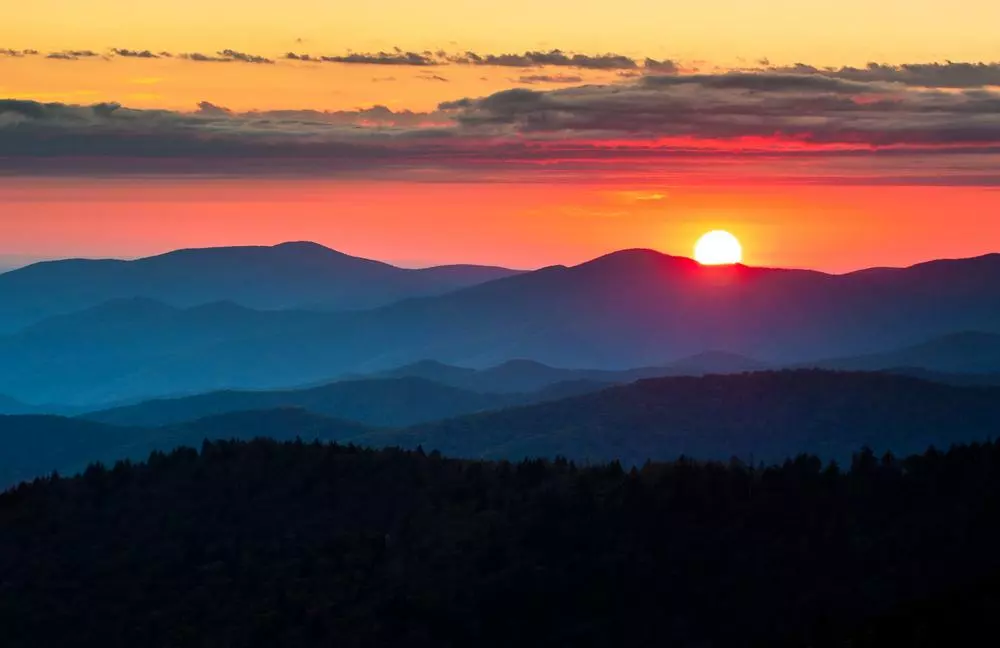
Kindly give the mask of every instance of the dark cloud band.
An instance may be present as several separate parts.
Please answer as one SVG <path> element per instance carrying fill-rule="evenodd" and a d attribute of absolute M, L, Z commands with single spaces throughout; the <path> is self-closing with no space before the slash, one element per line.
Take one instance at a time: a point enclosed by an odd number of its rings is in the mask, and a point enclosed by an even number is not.
<path fill-rule="evenodd" d="M 505 168 L 512 165 L 545 163 L 545 168 L 575 168 L 585 164 L 631 164 L 655 159 L 659 165 L 698 158 L 815 156 L 826 160 L 859 155 L 892 167 L 904 156 L 921 156 L 923 178 L 939 174 L 947 183 L 957 154 L 987 160 L 961 177 L 994 177 L 1000 148 L 1000 92 L 987 89 L 935 90 L 882 80 L 866 81 L 812 73 L 741 72 L 721 74 L 654 75 L 606 85 L 593 84 L 549 90 L 521 88 L 446 102 L 433 112 L 393 111 L 384 107 L 353 111 L 258 111 L 241 113 L 204 101 L 195 112 L 133 110 L 111 103 L 83 106 L 21 101 L 0 101 L 0 157 L 7 172 L 38 167 L 42 159 L 61 169 L 86 156 L 90 168 L 181 168 L 190 172 L 255 169 L 278 173 L 309 170 L 343 171 L 376 168 Z M 948 165 L 934 166 L 947 155 Z"/>

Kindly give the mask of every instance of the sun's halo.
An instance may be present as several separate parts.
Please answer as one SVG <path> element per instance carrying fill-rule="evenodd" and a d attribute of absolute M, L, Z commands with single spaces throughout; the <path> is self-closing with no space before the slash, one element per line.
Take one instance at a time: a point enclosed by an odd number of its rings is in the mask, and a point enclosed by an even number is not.
<path fill-rule="evenodd" d="M 722 230 L 714 230 L 705 234 L 697 241 L 694 251 L 694 259 L 704 265 L 716 265 L 735 264 L 742 261 L 742 246 L 736 237 L 730 233 Z"/>

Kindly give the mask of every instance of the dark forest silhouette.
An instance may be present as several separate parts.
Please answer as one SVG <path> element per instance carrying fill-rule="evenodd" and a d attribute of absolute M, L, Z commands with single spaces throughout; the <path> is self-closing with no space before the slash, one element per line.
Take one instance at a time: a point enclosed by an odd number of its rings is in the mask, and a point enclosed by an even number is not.
<path fill-rule="evenodd" d="M 618 462 L 584 467 L 566 461 L 476 462 L 443 459 L 439 454 L 259 440 L 205 443 L 202 449 L 153 454 L 145 464 L 94 465 L 73 480 L 52 476 L 0 495 L 0 616 L 5 646 L 73 645 L 78 646 L 577 645 L 796 646 L 963 645 L 995 624 L 1000 576 L 1000 445 L 987 442 L 899 459 L 862 450 L 843 469 L 805 454 L 771 467 L 678 460 L 626 472 Z"/>

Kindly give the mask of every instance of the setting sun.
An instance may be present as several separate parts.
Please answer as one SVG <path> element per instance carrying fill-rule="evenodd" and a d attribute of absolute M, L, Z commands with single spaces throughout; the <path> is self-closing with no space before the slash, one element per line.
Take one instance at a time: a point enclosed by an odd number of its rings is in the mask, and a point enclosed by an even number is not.
<path fill-rule="evenodd" d="M 742 247 L 737 238 L 727 231 L 716 230 L 704 234 L 695 245 L 694 258 L 703 265 L 718 265 L 739 263 L 742 259 Z"/>

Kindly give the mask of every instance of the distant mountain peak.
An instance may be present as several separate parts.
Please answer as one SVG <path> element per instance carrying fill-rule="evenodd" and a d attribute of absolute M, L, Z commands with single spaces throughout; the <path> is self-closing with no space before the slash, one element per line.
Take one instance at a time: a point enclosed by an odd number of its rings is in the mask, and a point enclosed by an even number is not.
<path fill-rule="evenodd" d="M 491 368 L 491 370 L 518 369 L 535 369 L 550 370 L 555 368 L 535 360 L 524 358 L 516 358 L 504 362 Z"/>
<path fill-rule="evenodd" d="M 312 241 L 289 241 L 270 246 L 270 249 L 277 252 L 292 253 L 299 255 L 313 255 L 325 257 L 337 257 L 357 259 L 361 260 L 361 257 L 357 257 L 334 249 Z M 364 259 L 373 263 L 384 263 L 379 261 Z"/>
<path fill-rule="evenodd" d="M 288 241 L 276 244 L 270 247 L 277 249 L 307 249 L 329 251 L 335 251 L 328 247 L 312 241 L 304 240 L 299 241 Z"/>
<path fill-rule="evenodd" d="M 612 252 L 595 258 L 580 265 L 615 263 L 642 261 L 672 261 L 684 264 L 698 265 L 696 261 L 687 257 L 670 255 L 659 251 L 647 248 L 629 248 Z"/>

